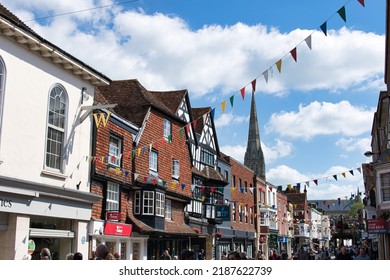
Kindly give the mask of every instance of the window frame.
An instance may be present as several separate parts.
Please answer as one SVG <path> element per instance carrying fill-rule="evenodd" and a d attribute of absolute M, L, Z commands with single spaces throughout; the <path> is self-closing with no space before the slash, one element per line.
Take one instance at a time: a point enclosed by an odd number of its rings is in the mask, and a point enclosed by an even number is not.
<path fill-rule="evenodd" d="M 120 185 L 117 183 L 111 181 L 107 181 L 106 189 L 105 210 L 106 212 L 111 211 L 119 211 L 120 209 L 120 200 L 121 196 Z M 116 205 L 117 207 L 112 208 L 107 207 L 110 205 Z"/>
<path fill-rule="evenodd" d="M 154 191 L 143 191 L 142 196 L 142 215 L 154 215 L 155 211 L 154 210 L 154 205 L 155 207 L 154 200 L 155 198 Z M 151 193 L 151 197 L 146 197 L 146 194 L 150 195 Z M 147 210 L 148 208 L 148 211 L 144 211 Z M 151 205 L 148 204 L 151 203 Z"/>
<path fill-rule="evenodd" d="M 141 192 L 142 191 L 138 190 L 136 192 L 135 190 L 134 197 L 134 201 L 133 210 L 134 214 L 138 214 L 137 215 L 141 214 Z"/>
<path fill-rule="evenodd" d="M 179 180 L 180 176 L 180 161 L 175 159 L 172 159 L 172 178 L 177 179 L 175 180 Z"/>
<path fill-rule="evenodd" d="M 165 194 L 161 192 L 156 192 L 155 197 L 155 215 L 157 216 L 164 217 L 165 215 Z"/>
<path fill-rule="evenodd" d="M 171 140 L 172 130 L 172 122 L 169 120 L 165 118 L 164 117 L 163 124 L 163 137 L 167 140 Z"/>
<path fill-rule="evenodd" d="M 121 158 L 123 143 L 123 139 L 119 137 L 112 134 L 110 134 L 109 137 L 109 143 L 108 152 L 109 156 L 108 161 L 109 164 L 117 167 L 121 167 Z M 110 140 L 117 140 L 117 142 L 118 146 L 116 147 L 113 145 L 110 144 L 114 143 Z M 117 153 L 112 153 L 111 147 L 115 148 L 117 151 Z M 114 157 L 114 160 L 111 158 Z"/>
<path fill-rule="evenodd" d="M 166 198 L 165 201 L 165 219 L 170 220 L 172 220 L 172 200 Z"/>
<path fill-rule="evenodd" d="M 158 154 L 157 150 L 153 149 L 152 149 L 149 154 L 149 172 L 158 174 Z M 155 155 L 155 161 L 153 157 L 153 156 Z M 154 160 L 155 162 L 155 166 L 153 166 L 154 164 Z"/>
<path fill-rule="evenodd" d="M 45 142 L 44 165 L 44 169 L 49 170 L 55 172 L 64 173 L 64 154 L 66 145 L 67 129 L 68 113 L 69 101 L 68 94 L 64 86 L 60 84 L 55 84 L 49 89 L 47 109 L 46 129 Z M 60 105 L 64 103 L 64 111 L 62 117 L 60 113 L 56 115 L 60 115 L 59 122 L 61 118 L 64 126 L 62 127 L 49 123 L 51 122 L 51 115 L 55 116 L 56 112 L 55 103 L 58 93 L 57 91 L 60 91 Z M 52 153 L 52 146 L 57 143 L 55 142 L 59 142 L 60 147 L 59 146 L 60 151 L 56 153 Z M 59 166 L 52 165 L 50 161 L 54 160 L 47 157 L 57 157 L 59 162 L 58 163 Z M 51 137 L 48 136 L 54 133 L 60 135 L 62 139 L 58 141 L 58 139 L 54 139 L 55 134 Z M 54 100 L 52 103 L 52 98 Z"/>

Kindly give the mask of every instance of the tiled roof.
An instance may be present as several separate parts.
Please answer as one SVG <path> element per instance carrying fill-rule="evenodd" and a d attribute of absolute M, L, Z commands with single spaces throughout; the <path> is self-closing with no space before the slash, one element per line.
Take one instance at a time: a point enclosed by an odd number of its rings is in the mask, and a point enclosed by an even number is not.
<path fill-rule="evenodd" d="M 204 126 L 203 120 L 202 116 L 207 113 L 211 111 L 211 108 L 209 107 L 205 107 L 203 108 L 192 108 L 192 112 L 194 120 L 196 120 L 196 126 L 195 131 L 200 134 L 201 134 L 202 130 Z"/>
<path fill-rule="evenodd" d="M 22 21 L 15 15 L 11 12 L 5 7 L 0 3 L 0 15 L 5 18 L 6 18 L 11 21 L 15 24 L 24 29 L 29 31 L 31 33 L 35 33 L 33 34 L 37 35 L 33 30 Z"/>
<path fill-rule="evenodd" d="M 138 80 L 134 79 L 122 80 L 112 81 L 111 85 L 103 86 L 99 86 L 98 89 L 100 92 L 108 102 L 119 104 L 112 110 L 117 114 L 139 126 L 143 124 L 144 119 L 150 107 L 153 107 L 172 117 L 179 120 L 175 113 L 172 109 L 177 101 L 171 101 L 173 100 L 166 101 L 161 92 L 157 93 L 158 94 L 149 91 L 144 87 L 141 84 Z M 168 94 L 171 98 L 180 96 L 181 92 L 168 92 Z"/>
<path fill-rule="evenodd" d="M 175 223 L 177 222 L 169 221 L 165 220 L 165 232 L 167 233 L 183 235 L 194 236 L 198 236 L 198 235 L 191 227 L 186 224 L 182 223 L 182 224 Z"/>
<path fill-rule="evenodd" d="M 149 91 L 157 98 L 173 113 L 176 114 L 181 102 L 184 98 L 187 93 L 187 90 L 178 90 L 176 91 Z"/>

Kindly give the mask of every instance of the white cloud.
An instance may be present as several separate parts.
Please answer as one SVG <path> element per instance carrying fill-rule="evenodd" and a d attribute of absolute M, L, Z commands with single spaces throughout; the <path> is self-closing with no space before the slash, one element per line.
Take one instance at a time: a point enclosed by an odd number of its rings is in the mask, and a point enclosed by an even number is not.
<path fill-rule="evenodd" d="M 215 90 L 227 94 L 239 90 L 272 65 L 269 82 L 266 86 L 258 86 L 259 90 L 281 95 L 291 90 L 310 91 L 314 89 L 341 90 L 351 87 L 384 87 L 378 81 L 383 74 L 384 46 L 384 36 L 343 28 L 339 30 L 328 30 L 328 36 L 324 36 L 321 31 L 303 30 L 298 29 L 287 33 L 259 24 L 251 27 L 240 22 L 230 26 L 211 25 L 194 31 L 181 18 L 158 14 L 151 15 L 138 10 L 123 10 L 116 5 L 106 9 L 99 9 L 52 18 L 46 22 L 44 26 L 34 22 L 27 23 L 42 36 L 113 79 L 121 79 L 136 78 L 148 88 L 154 90 L 188 89 L 194 97 L 200 97 Z M 34 8 L 36 16 L 72 11 L 86 9 L 93 6 L 93 1 L 43 1 L 5 0 L 3 4 L 19 15 L 22 20 L 31 18 L 32 12 L 26 10 Z M 295 45 L 312 33 L 313 49 L 309 50 L 305 44 Z M 294 62 L 288 52 L 296 46 L 298 53 L 298 63 Z M 283 57 L 282 74 L 277 73 L 275 62 Z M 112 1 L 97 1 L 96 6 L 112 3 Z M 264 78 L 260 77 L 259 82 L 264 83 Z"/>
<path fill-rule="evenodd" d="M 342 148 L 348 152 L 358 151 L 362 152 L 362 154 L 366 151 L 371 150 L 371 140 L 370 136 L 365 138 L 347 138 L 349 139 L 343 138 L 341 139 L 336 142 L 336 145 Z"/>
<path fill-rule="evenodd" d="M 274 146 L 268 146 L 263 143 L 261 143 L 264 156 L 266 163 L 267 164 L 271 163 L 278 159 L 289 156 L 293 149 L 293 145 L 291 143 L 276 139 L 276 142 Z M 246 150 L 246 145 L 225 145 L 219 148 L 225 154 L 232 157 L 238 161 L 242 163 L 244 162 L 244 158 Z"/>
<path fill-rule="evenodd" d="M 375 108 L 366 108 L 353 106 L 347 101 L 342 101 L 338 103 L 318 102 L 317 101 L 305 106 L 301 103 L 297 112 L 288 112 L 274 113 L 266 125 L 266 133 L 274 132 L 280 135 L 295 138 L 299 138 L 307 140 L 319 135 L 330 135 L 339 134 L 347 136 L 357 136 L 369 132 L 372 124 L 373 116 Z"/>
<path fill-rule="evenodd" d="M 267 181 L 276 186 L 281 185 L 285 189 L 288 184 L 294 185 L 301 182 L 301 192 L 302 192 L 306 182 L 309 182 L 309 187 L 306 187 L 308 198 L 312 200 L 319 199 L 332 199 L 343 198 L 352 194 L 350 193 L 356 194 L 358 187 L 360 192 L 364 191 L 364 186 L 361 173 L 356 169 L 352 169 L 353 175 L 349 172 L 351 169 L 341 166 L 334 166 L 330 168 L 322 174 L 302 174 L 297 170 L 285 165 L 281 165 L 270 170 L 266 173 Z M 313 182 L 318 178 L 318 186 Z M 336 175 L 337 181 L 335 179 L 332 175 Z M 341 174 L 345 172 L 345 177 Z"/>
<path fill-rule="evenodd" d="M 217 129 L 234 124 L 241 124 L 249 121 L 249 116 L 239 116 L 232 114 L 234 113 L 229 112 L 229 113 L 220 114 L 218 118 L 215 121 L 215 125 Z"/>

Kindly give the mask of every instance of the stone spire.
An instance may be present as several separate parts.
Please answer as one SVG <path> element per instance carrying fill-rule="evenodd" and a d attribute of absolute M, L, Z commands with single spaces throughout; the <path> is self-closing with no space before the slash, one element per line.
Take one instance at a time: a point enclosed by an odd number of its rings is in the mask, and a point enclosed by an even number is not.
<path fill-rule="evenodd" d="M 260 136 L 258 125 L 257 115 L 254 95 L 254 91 L 252 94 L 251 107 L 249 127 L 248 136 L 247 148 L 245 154 L 244 161 L 244 165 L 254 171 L 256 175 L 265 180 L 266 180 L 265 171 L 265 164 L 264 155 L 261 147 Z"/>

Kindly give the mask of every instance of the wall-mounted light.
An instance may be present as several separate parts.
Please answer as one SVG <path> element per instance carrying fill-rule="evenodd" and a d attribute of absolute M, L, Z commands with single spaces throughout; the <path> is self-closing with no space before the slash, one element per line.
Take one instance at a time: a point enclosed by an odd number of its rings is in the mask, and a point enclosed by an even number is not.
<path fill-rule="evenodd" d="M 87 92 L 87 88 L 86 87 L 82 87 L 82 97 L 83 101 L 87 101 L 89 100 L 89 96 Z"/>
<path fill-rule="evenodd" d="M 377 152 L 367 151 L 363 154 L 367 157 L 371 157 L 376 154 L 380 154 Z"/>

